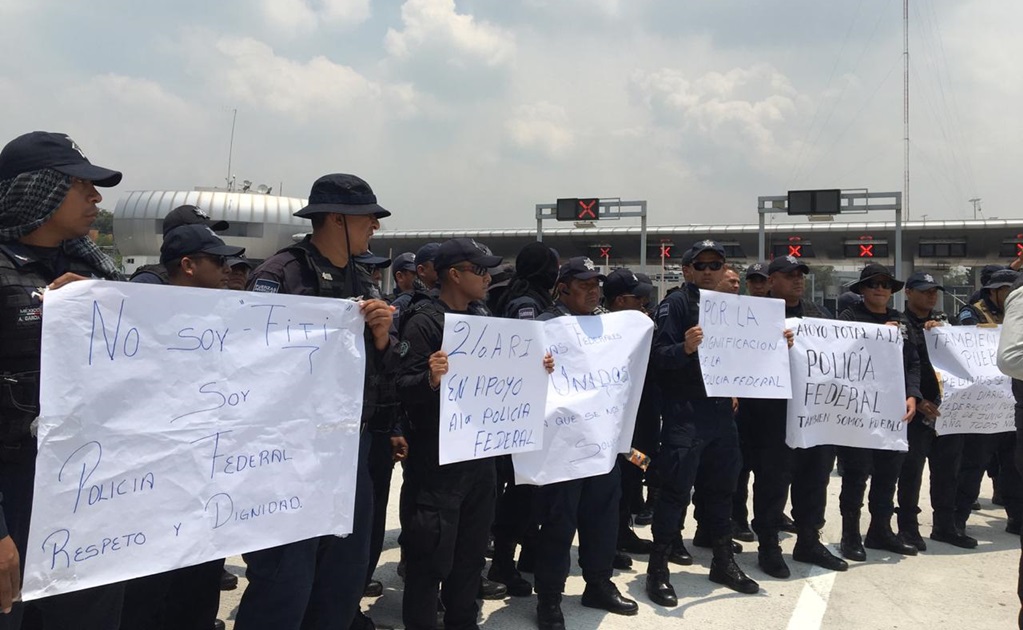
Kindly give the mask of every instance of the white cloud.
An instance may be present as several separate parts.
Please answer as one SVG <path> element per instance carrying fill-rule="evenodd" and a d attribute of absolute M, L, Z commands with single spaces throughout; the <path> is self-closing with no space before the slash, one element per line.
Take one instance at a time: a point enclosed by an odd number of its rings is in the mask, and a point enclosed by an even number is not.
<path fill-rule="evenodd" d="M 575 143 L 573 132 L 568 128 L 568 117 L 563 107 L 546 102 L 540 102 L 535 104 L 520 106 L 516 111 L 515 117 L 505 122 L 506 137 L 511 144 L 519 149 L 535 151 L 551 158 L 561 158 L 571 151 Z"/>
<path fill-rule="evenodd" d="M 515 54 L 515 38 L 510 32 L 487 23 L 477 21 L 473 16 L 457 13 L 454 0 L 407 0 L 402 7 L 403 30 L 388 29 L 385 39 L 385 47 L 390 55 L 399 59 L 408 59 L 420 51 L 429 50 L 445 55 L 447 63 L 460 67 L 470 61 L 481 61 L 488 66 L 496 66 L 509 62 Z"/>
<path fill-rule="evenodd" d="M 376 112 L 386 117 L 407 117 L 417 112 L 417 98 L 415 90 L 407 84 L 383 84 L 368 79 L 353 68 L 335 63 L 323 56 L 317 56 L 304 63 L 276 55 L 270 46 L 250 38 L 221 38 L 216 45 L 216 50 L 224 56 L 225 66 L 214 78 L 231 96 L 251 105 L 255 105 L 271 111 L 304 120 L 349 109 L 358 103 L 369 102 L 374 104 Z"/>
<path fill-rule="evenodd" d="M 276 30 L 294 34 L 311 32 L 322 26 L 338 26 L 349 27 L 363 23 L 370 18 L 370 0 L 261 0 L 261 11 L 266 22 Z"/>
<path fill-rule="evenodd" d="M 788 78 L 769 65 L 759 64 L 746 68 L 736 68 L 724 73 L 712 72 L 690 79 L 680 70 L 664 69 L 653 72 L 633 74 L 632 85 L 637 89 L 644 103 L 663 121 L 674 124 L 681 121 L 686 131 L 713 138 L 717 141 L 751 146 L 761 153 L 768 153 L 775 149 L 775 131 L 785 125 L 792 125 L 791 115 L 796 113 L 798 95 Z"/>

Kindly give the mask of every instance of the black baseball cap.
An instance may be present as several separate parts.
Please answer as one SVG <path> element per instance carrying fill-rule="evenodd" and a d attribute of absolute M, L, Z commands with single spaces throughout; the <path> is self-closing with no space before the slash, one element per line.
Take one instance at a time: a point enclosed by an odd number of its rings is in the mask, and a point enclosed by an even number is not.
<path fill-rule="evenodd" d="M 420 247 L 415 254 L 415 261 L 416 265 L 425 265 L 434 261 L 441 246 L 441 243 L 431 242 Z"/>
<path fill-rule="evenodd" d="M 0 152 L 0 180 L 8 180 L 22 174 L 47 169 L 53 169 L 65 175 L 90 181 L 97 187 L 115 187 L 123 178 L 121 172 L 93 165 L 85 156 L 80 147 L 67 134 L 39 131 L 35 131 L 20 136 L 9 142 Z"/>
<path fill-rule="evenodd" d="M 247 266 L 250 270 L 254 268 L 254 264 L 247 258 L 242 255 L 238 255 L 240 256 L 229 257 L 226 262 L 229 267 L 233 268 L 237 266 Z"/>
<path fill-rule="evenodd" d="M 389 258 L 382 256 L 375 255 L 372 251 L 367 251 L 354 257 L 356 262 L 365 266 L 374 268 L 385 269 L 391 266 L 392 262 Z"/>
<path fill-rule="evenodd" d="M 1018 277 L 1018 273 L 1011 269 L 1002 269 L 992 273 L 987 283 L 983 285 L 982 289 L 996 289 L 1007 286 L 1013 285 L 1016 281 Z"/>
<path fill-rule="evenodd" d="M 461 262 L 469 262 L 489 269 L 498 266 L 502 261 L 502 257 L 494 256 L 487 247 L 470 238 L 456 238 L 448 240 L 441 244 L 433 260 L 435 270 L 439 272 L 448 269 Z"/>
<path fill-rule="evenodd" d="M 197 224 L 178 226 L 164 236 L 160 257 L 161 264 L 190 255 L 200 253 L 230 257 L 236 257 L 244 254 L 245 248 L 227 245 L 208 226 Z"/>
<path fill-rule="evenodd" d="M 392 272 L 405 271 L 416 272 L 416 255 L 411 252 L 405 252 L 394 258 L 391 268 Z"/>
<path fill-rule="evenodd" d="M 639 277 L 630 270 L 625 268 L 621 268 L 613 271 L 607 275 L 603 285 L 603 293 L 606 299 L 609 301 L 620 295 L 632 295 L 649 298 L 653 292 L 653 288 L 652 284 L 643 282 Z"/>
<path fill-rule="evenodd" d="M 316 214 L 331 213 L 347 215 L 372 215 L 379 219 L 391 216 L 390 212 L 377 204 L 377 198 L 369 184 L 357 176 L 348 174 L 329 174 L 317 179 L 312 186 L 307 205 L 295 213 L 294 216 L 306 218 Z"/>
<path fill-rule="evenodd" d="M 945 291 L 944 287 L 937 283 L 932 275 L 924 272 L 915 272 L 908 277 L 904 288 L 915 290 L 926 291 L 935 288 Z"/>
<path fill-rule="evenodd" d="M 724 247 L 715 241 L 708 239 L 707 239 L 694 243 L 691 249 L 692 255 L 692 259 L 694 259 L 700 254 L 706 251 L 712 251 L 721 256 L 724 260 L 726 257 Z"/>
<path fill-rule="evenodd" d="M 218 232 L 226 230 L 229 226 L 228 222 L 221 220 L 216 222 L 198 206 L 185 204 L 177 207 L 172 210 L 164 217 L 162 231 L 165 236 L 171 230 L 179 226 L 192 224 L 205 225 Z"/>
<path fill-rule="evenodd" d="M 803 272 L 804 274 L 809 273 L 809 266 L 803 262 L 797 257 L 790 255 L 780 256 L 773 259 L 770 263 L 767 270 L 768 275 L 778 272 L 783 273 L 788 273 L 797 269 Z"/>
<path fill-rule="evenodd" d="M 745 274 L 747 279 L 758 276 L 767 279 L 769 275 L 768 269 L 769 267 L 769 263 L 765 261 L 757 261 L 748 267 Z"/>
<path fill-rule="evenodd" d="M 680 260 L 681 266 L 691 266 L 694 256 L 693 249 L 691 248 L 684 251 L 682 255 Z"/>
<path fill-rule="evenodd" d="M 558 282 L 567 282 L 572 279 L 587 280 L 594 278 L 598 278 L 602 281 L 606 279 L 604 275 L 596 267 L 590 258 L 581 256 L 571 258 L 561 266 L 559 271 Z"/>

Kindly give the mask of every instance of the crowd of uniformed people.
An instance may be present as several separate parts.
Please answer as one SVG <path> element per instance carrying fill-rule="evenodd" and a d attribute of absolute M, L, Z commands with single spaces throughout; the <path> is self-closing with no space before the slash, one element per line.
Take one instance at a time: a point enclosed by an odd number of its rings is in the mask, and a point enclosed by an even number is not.
<path fill-rule="evenodd" d="M 1022 284 L 1014 268 L 985 268 L 981 288 L 952 319 L 936 310 L 941 285 L 929 274 L 915 272 L 904 282 L 881 264 L 867 264 L 849 289 L 836 319 L 898 326 L 903 336 L 909 452 L 826 446 L 795 450 L 785 445 L 786 400 L 714 398 L 705 393 L 699 358 L 701 291 L 739 292 L 742 279 L 716 241 L 699 240 L 682 257 L 684 281 L 655 304 L 651 278 L 623 268 L 605 274 L 586 257 L 565 258 L 541 242 L 530 243 L 508 264 L 472 238 L 450 239 L 387 259 L 371 254 L 370 239 L 390 212 L 381 206 L 368 183 L 352 174 L 329 174 L 314 181 L 307 204 L 296 215 L 310 220 L 311 235 L 257 264 L 216 235 L 228 227 L 194 206 L 177 207 L 164 218 L 160 264 L 136 270 L 130 282 L 357 299 L 364 317 L 367 363 L 353 533 L 346 537 L 325 536 L 245 553 L 247 585 L 234 621 L 237 629 L 373 628 L 359 601 L 384 593 L 373 575 L 382 550 L 394 463 L 403 475 L 399 504 L 403 622 L 410 629 L 478 627 L 479 599 L 536 597 L 536 625 L 542 630 L 571 628 L 571 610 L 562 600 L 575 537 L 585 588 L 580 605 L 633 616 L 640 607 L 617 588 L 614 571 L 631 568 L 633 554 L 648 557 L 644 591 L 651 602 L 670 608 L 680 602 L 671 582 L 672 565 L 693 565 L 682 535 L 690 503 L 696 522 L 691 544 L 713 549 L 708 579 L 740 593 L 756 593 L 760 587 L 735 560 L 743 542 L 757 543 L 756 563 L 765 574 L 782 580 L 791 574 L 779 542 L 782 531 L 796 534 L 792 560 L 837 572 L 869 559 L 868 549 L 909 556 L 928 549 L 918 520 L 924 463 L 930 466 L 931 541 L 970 550 L 978 545 L 966 528 L 986 473 L 995 478 L 995 502 L 1006 507 L 1006 532 L 1020 535 L 1023 486 L 1015 464 L 1016 434 L 936 435 L 941 394 L 922 331 L 947 324 L 999 324 L 1010 292 Z M 29 521 L 36 448 L 32 423 L 38 413 L 41 317 L 45 292 L 87 278 L 125 280 L 87 236 L 101 198 L 97 188 L 118 185 L 122 173 L 93 165 L 67 135 L 34 131 L 10 141 L 0 153 L 0 488 L 0 628 L 209 629 L 224 626 L 217 618 L 220 591 L 238 587 L 222 560 L 22 604 L 18 598 Z M 445 313 L 537 320 L 623 311 L 647 311 L 656 327 L 633 438 L 634 458 L 620 457 L 608 474 L 540 486 L 517 485 L 509 456 L 440 465 L 438 456 L 439 388 L 449 362 L 441 348 Z M 780 257 L 748 266 L 744 275 L 747 294 L 784 300 L 786 317 L 833 318 L 826 308 L 803 297 L 808 267 L 796 257 Z M 836 464 L 840 480 L 841 537 L 835 554 L 821 539 L 828 489 Z M 892 294 L 905 290 L 905 311 L 891 308 Z M 390 273 L 394 294 L 381 295 L 381 274 Z M 635 525 L 650 525 L 652 540 L 637 535 Z"/>

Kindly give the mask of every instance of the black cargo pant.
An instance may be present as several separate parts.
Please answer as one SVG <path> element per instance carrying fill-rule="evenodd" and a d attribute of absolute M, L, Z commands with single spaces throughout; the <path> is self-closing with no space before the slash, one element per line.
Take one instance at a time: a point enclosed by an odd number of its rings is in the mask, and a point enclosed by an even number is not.
<path fill-rule="evenodd" d="M 930 480 L 930 501 L 933 512 L 933 528 L 945 531 L 953 531 L 955 504 L 963 445 L 963 435 L 957 434 L 938 436 L 933 428 L 923 423 L 921 416 L 917 416 L 907 427 L 909 450 L 903 463 L 898 482 L 898 524 L 901 531 L 918 531 L 919 499 L 925 462 L 929 462 Z"/>
<path fill-rule="evenodd" d="M 119 628 L 124 588 L 122 583 L 118 583 L 44 598 L 27 603 L 15 602 L 9 615 L 0 613 L 0 630 L 20 630 L 25 612 L 38 622 L 32 629 L 51 630 L 108 630 Z M 26 557 L 34 483 L 36 446 L 33 438 L 20 444 L 0 446 L 0 492 L 3 498 L 4 515 L 9 534 L 15 543 L 22 563 Z"/>
<path fill-rule="evenodd" d="M 868 477 L 870 481 L 870 489 L 868 499 L 868 507 L 872 520 L 876 520 L 880 523 L 890 523 L 894 510 L 894 501 L 898 479 L 906 453 L 899 451 L 840 446 L 836 448 L 839 464 L 842 470 L 842 483 L 840 497 L 840 511 L 843 516 L 859 515 L 863 504 Z"/>
<path fill-rule="evenodd" d="M 754 474 L 753 499 L 754 518 L 752 528 L 763 545 L 776 544 L 783 525 L 784 509 L 791 493 L 793 519 L 798 531 L 815 531 L 823 526 L 827 499 L 827 489 L 834 460 L 834 447 L 827 445 L 796 449 L 789 448 L 785 442 L 786 416 L 765 416 L 757 419 L 750 432 Z"/>
<path fill-rule="evenodd" d="M 460 462 L 442 466 L 417 460 L 413 444 L 404 472 L 403 502 L 407 511 L 401 541 L 406 560 L 406 572 L 402 611 L 404 626 L 410 630 L 432 630 L 436 626 L 438 592 L 445 607 L 444 624 L 447 630 L 476 629 L 479 609 L 476 600 L 495 508 L 496 478 L 493 459 Z"/>
<path fill-rule="evenodd" d="M 135 630 L 141 628 L 149 630 L 208 630 L 214 625 L 219 611 L 220 589 L 220 580 L 224 567 L 224 560 L 217 560 L 132 580 L 126 583 L 120 629 L 125 630 Z"/>
<path fill-rule="evenodd" d="M 754 468 L 754 459 L 756 455 L 753 447 L 757 437 L 757 420 L 742 410 L 742 401 L 740 401 L 740 410 L 736 417 L 736 422 L 742 463 L 735 491 L 733 495 L 732 520 L 738 523 L 749 523 L 749 510 L 748 506 L 750 478 Z"/>
<path fill-rule="evenodd" d="M 534 499 L 536 487 L 531 485 L 517 485 L 514 480 L 514 472 L 511 456 L 502 456 L 495 459 L 497 475 L 497 495 L 495 516 L 492 531 L 494 538 L 494 560 L 499 563 L 514 561 L 515 546 L 522 544 L 528 532 L 535 529 L 536 517 L 534 510 Z"/>
<path fill-rule="evenodd" d="M 585 582 L 596 584 L 611 578 L 617 543 L 619 505 L 621 494 L 620 471 L 616 460 L 614 468 L 607 474 L 540 486 L 537 491 L 537 509 L 540 525 L 535 566 L 536 592 L 542 595 L 562 594 L 570 569 L 570 551 L 577 529 L 579 534 L 579 563 Z"/>
<path fill-rule="evenodd" d="M 373 511 L 366 582 L 371 579 L 379 561 L 382 551 L 386 528 L 386 518 L 390 487 L 394 464 L 391 443 L 391 433 L 387 431 L 371 431 L 370 437 L 371 442 L 369 452 L 368 469 L 373 489 Z"/>
<path fill-rule="evenodd" d="M 358 611 L 364 590 L 372 520 L 372 486 L 367 465 L 370 442 L 369 432 L 364 432 L 360 440 L 353 532 L 344 538 L 329 535 L 308 539 L 245 554 L 246 573 L 249 583 L 242 597 L 235 624 L 236 630 L 315 630 L 329 628 L 348 628 Z"/>
<path fill-rule="evenodd" d="M 993 458 L 997 458 L 998 466 L 998 482 L 1008 517 L 1016 519 L 1023 517 L 1023 482 L 1020 475 L 1013 465 L 1016 445 L 1016 433 L 1007 432 L 995 434 L 965 434 L 955 504 L 955 516 L 957 525 L 963 528 L 971 512 L 972 504 L 978 500 L 983 476 Z"/>
<path fill-rule="evenodd" d="M 655 544 L 670 545 L 676 540 L 695 484 L 700 527 L 707 529 L 714 540 L 721 540 L 731 537 L 730 521 L 733 495 L 741 465 L 741 457 L 731 400 L 722 398 L 701 399 L 690 401 L 665 396 L 662 417 L 662 445 L 651 472 L 660 490 L 651 527 Z"/>

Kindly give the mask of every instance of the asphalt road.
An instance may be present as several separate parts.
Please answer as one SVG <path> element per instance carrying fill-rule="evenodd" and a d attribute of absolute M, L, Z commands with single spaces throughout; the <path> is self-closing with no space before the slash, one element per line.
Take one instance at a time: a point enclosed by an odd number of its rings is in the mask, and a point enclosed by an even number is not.
<path fill-rule="evenodd" d="M 762 585 L 759 595 L 740 595 L 707 580 L 711 552 L 688 545 L 696 560 L 692 567 L 672 567 L 672 581 L 681 601 L 675 609 L 664 609 L 649 603 L 644 594 L 645 557 L 635 556 L 633 571 L 617 572 L 614 581 L 624 593 L 641 603 L 638 616 L 622 617 L 582 607 L 578 601 L 584 586 L 573 552 L 573 573 L 569 578 L 563 608 L 568 630 L 662 628 L 683 621 L 687 627 L 767 630 L 959 628 L 977 630 L 1014 628 L 1020 606 L 1016 593 L 1020 539 L 1005 532 L 1005 511 L 990 504 L 991 483 L 986 478 L 981 497 L 982 511 L 973 513 L 967 529 L 981 544 L 970 552 L 928 540 L 928 550 L 916 557 L 902 557 L 870 549 L 865 563 L 852 563 L 849 572 L 832 573 L 790 560 L 794 536 L 784 535 L 782 545 L 793 576 L 783 581 L 766 576 L 756 565 L 755 543 L 745 544 L 746 550 L 737 556 L 739 564 Z M 397 500 L 401 477 L 396 468 L 389 507 L 386 545 L 376 575 L 386 587 L 382 598 L 362 600 L 363 609 L 382 628 L 401 628 L 401 580 L 396 576 L 398 523 Z M 483 602 L 482 626 L 494 630 L 535 628 L 535 597 Z M 221 594 L 221 615 L 230 629 L 245 584 L 243 560 L 236 556 L 227 560 L 228 569 L 240 576 L 239 589 Z M 839 477 L 831 481 L 824 541 L 834 548 L 840 537 L 838 506 Z M 925 503 L 920 526 L 925 538 L 930 530 L 930 511 Z M 649 538 L 649 527 L 636 529 L 641 536 Z M 693 531 L 684 532 L 688 544 Z"/>

